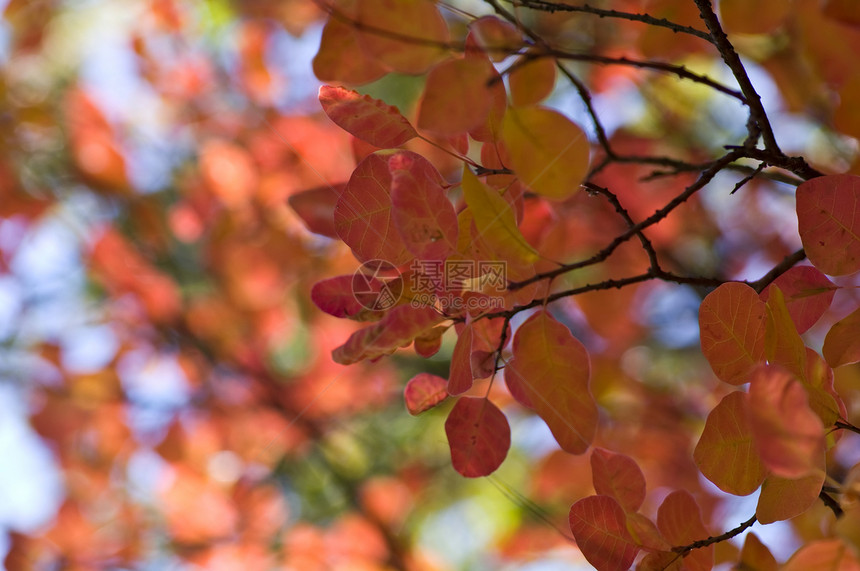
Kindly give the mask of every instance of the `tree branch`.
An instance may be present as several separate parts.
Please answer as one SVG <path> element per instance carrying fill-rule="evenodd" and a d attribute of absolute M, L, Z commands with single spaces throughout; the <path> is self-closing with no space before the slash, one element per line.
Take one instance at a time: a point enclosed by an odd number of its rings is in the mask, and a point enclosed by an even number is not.
<path fill-rule="evenodd" d="M 685 554 L 692 550 L 706 547 L 724 541 L 728 540 L 738 535 L 756 523 L 757 519 L 754 514 L 750 519 L 742 523 L 735 528 L 724 533 L 718 536 L 713 536 L 703 540 L 699 540 L 684 546 L 673 547 L 671 551 L 681 554 Z"/>
<path fill-rule="evenodd" d="M 760 130 L 766 149 L 772 153 L 782 155 L 760 97 L 752 83 L 740 58 L 729 40 L 712 8 L 712 0 L 694 0 L 699 10 L 701 18 L 707 27 L 713 40 L 722 58 L 735 77 L 740 87 L 750 111 L 750 115 L 758 129 L 754 129 L 752 125 L 748 126 L 749 136 L 745 145 L 753 148 L 758 137 L 757 130 Z"/>
<path fill-rule="evenodd" d="M 578 5 L 561 4 L 545 0 L 511 0 L 512 5 L 552 13 L 559 11 L 586 13 L 596 15 L 601 18 L 616 18 L 639 22 L 658 27 L 666 28 L 678 33 L 689 34 L 714 44 L 712 37 L 706 32 L 689 26 L 681 25 L 664 18 L 657 18 L 647 14 L 630 13 L 616 10 L 596 8 L 588 4 Z"/>

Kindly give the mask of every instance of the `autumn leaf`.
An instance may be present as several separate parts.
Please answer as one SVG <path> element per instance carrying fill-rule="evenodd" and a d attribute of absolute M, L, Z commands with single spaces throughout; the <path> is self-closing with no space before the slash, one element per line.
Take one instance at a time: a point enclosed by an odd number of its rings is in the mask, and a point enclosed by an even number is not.
<path fill-rule="evenodd" d="M 434 3 L 423 0 L 358 0 L 357 21 L 362 27 L 359 33 L 359 44 L 363 50 L 394 71 L 410 74 L 422 73 L 445 56 L 448 37 L 448 26 Z"/>
<path fill-rule="evenodd" d="M 833 368 L 860 361 L 860 324 L 860 308 L 834 324 L 827 333 L 822 350 L 824 357 L 829 365 Z"/>
<path fill-rule="evenodd" d="M 805 512 L 818 500 L 826 475 L 822 469 L 818 468 L 811 473 L 800 478 L 794 479 L 783 478 L 773 475 L 768 476 L 763 483 L 756 510 L 756 518 L 761 524 L 766 524 L 790 519 Z M 823 454 L 818 462 L 823 465 Z"/>
<path fill-rule="evenodd" d="M 522 34 L 514 25 L 494 15 L 487 15 L 474 20 L 469 26 L 470 33 L 474 35 L 476 42 L 486 53 L 492 62 L 500 62 L 519 49 L 523 43 Z"/>
<path fill-rule="evenodd" d="M 480 58 L 449 59 L 434 67 L 428 75 L 423 94 L 419 103 L 417 124 L 420 129 L 443 136 L 451 136 L 464 133 L 478 127 L 486 121 L 491 107 L 490 81 L 495 71 L 488 60 Z"/>
<path fill-rule="evenodd" d="M 398 147 L 418 135 L 409 122 L 396 108 L 381 101 L 345 88 L 324 85 L 319 88 L 319 99 L 324 111 L 333 122 L 351 134 L 379 148 Z"/>
<path fill-rule="evenodd" d="M 860 270 L 860 214 L 857 203 L 860 198 L 860 177 L 846 174 L 824 176 L 808 180 L 799 186 L 796 193 L 798 224 L 799 233 L 807 256 L 816 268 L 829 275 L 846 275 Z"/>
<path fill-rule="evenodd" d="M 811 542 L 799 549 L 792 556 L 782 567 L 782 571 L 860 571 L 860 561 L 849 546 L 839 539 L 825 539 Z"/>
<path fill-rule="evenodd" d="M 630 567 L 639 551 L 639 547 L 634 542 L 627 528 L 625 512 L 613 497 L 597 495 L 584 498 L 574 503 L 570 510 L 569 517 L 570 528 L 584 557 L 599 571 L 627 571 Z"/>
<path fill-rule="evenodd" d="M 817 468 L 818 460 L 824 453 L 824 430 L 820 419 L 809 407 L 807 394 L 803 387 L 790 372 L 781 367 L 762 365 L 753 370 L 749 391 L 750 417 L 753 440 L 764 464 L 777 476 L 787 478 L 799 478 L 807 476 Z"/>
<path fill-rule="evenodd" d="M 448 383 L 445 379 L 429 373 L 419 373 L 407 382 L 404 392 L 404 398 L 408 412 L 413 415 L 419 414 L 434 407 L 446 399 L 448 395 L 446 388 Z"/>
<path fill-rule="evenodd" d="M 573 454 L 582 454 L 587 450 L 593 439 L 596 431 L 598 411 L 589 389 L 590 361 L 586 349 L 571 333 L 567 327 L 542 310 L 534 314 L 517 329 L 513 342 L 513 355 L 517 368 L 516 373 L 523 379 L 522 387 L 539 416 L 546 422 L 562 449 Z"/>
<path fill-rule="evenodd" d="M 704 430 L 694 451 L 693 458 L 704 476 L 722 490 L 735 495 L 744 496 L 750 494 L 759 487 L 767 474 L 767 470 L 761 460 L 753 441 L 750 411 L 749 396 L 742 392 L 731 392 L 708 415 Z"/>
<path fill-rule="evenodd" d="M 468 168 L 464 168 L 462 184 L 464 196 L 480 236 L 488 245 L 504 259 L 510 260 L 520 264 L 536 262 L 539 256 L 532 246 L 526 241 L 516 225 L 514 214 L 508 202 L 503 199 L 498 193 L 481 182 Z"/>
<path fill-rule="evenodd" d="M 718 378 L 730 384 L 739 385 L 749 381 L 749 374 L 754 367 L 765 359 L 766 306 L 751 287 L 733 281 L 720 286 L 705 297 L 699 309 L 700 338 L 702 351 Z"/>
<path fill-rule="evenodd" d="M 741 552 L 740 565 L 745 568 L 754 569 L 757 571 L 777 571 L 779 566 L 776 560 L 766 545 L 763 544 L 756 534 L 752 533 L 747 533 Z"/>
<path fill-rule="evenodd" d="M 399 266 L 414 257 L 407 248 L 395 226 L 392 215 L 391 186 L 391 177 L 388 164 L 390 154 L 380 152 L 369 155 L 357 166 L 338 201 L 334 213 L 335 227 L 340 238 L 348 245 L 360 261 L 382 260 L 394 266 Z"/>
<path fill-rule="evenodd" d="M 400 305 L 390 309 L 380 321 L 373 325 L 359 330 L 352 334 L 345 343 L 333 351 L 332 357 L 335 362 L 345 365 L 368 359 L 373 359 L 392 353 L 400 347 L 411 342 L 420 335 L 425 333 L 446 319 L 432 308 L 414 308 L 408 305 Z"/>
<path fill-rule="evenodd" d="M 696 541 L 710 537 L 702 519 L 701 510 L 692 495 L 684 490 L 677 490 L 672 492 L 666 497 L 658 510 L 657 519 L 657 526 L 668 542 L 674 546 L 681 546 L 688 545 Z M 693 571 L 709 571 L 714 565 L 714 545 L 709 546 L 693 550 L 685 557 L 684 568 Z"/>
<path fill-rule="evenodd" d="M 778 287 L 784 295 L 786 306 L 799 334 L 802 334 L 818 321 L 830 306 L 837 288 L 828 278 L 813 266 L 796 266 L 781 275 L 760 294 L 761 299 L 767 303 L 772 288 Z"/>
<path fill-rule="evenodd" d="M 585 133 L 575 124 L 562 114 L 544 107 L 516 107 L 507 110 L 502 129 L 502 138 L 512 168 L 522 183 L 535 192 L 551 199 L 564 199 L 577 192 L 589 165 L 590 145 Z"/>
<path fill-rule="evenodd" d="M 496 470 L 504 460 L 510 445 L 510 428 L 505 416 L 489 399 L 481 398 L 461 397 L 451 410 L 445 424 L 445 429 L 451 452 L 453 466 L 464 477 L 476 477 L 487 476 Z"/>
<path fill-rule="evenodd" d="M 452 353 L 448 385 L 448 392 L 452 395 L 458 395 L 468 390 L 472 387 L 473 381 L 471 362 L 470 358 L 472 350 L 472 325 L 467 323 L 459 333 L 458 338 Z"/>
<path fill-rule="evenodd" d="M 445 180 L 432 164 L 418 154 L 407 151 L 400 151 L 388 158 L 388 166 L 391 177 L 392 220 L 408 250 L 421 260 L 443 260 L 455 249 L 458 236 L 458 224 L 454 207 L 445 194 L 444 186 Z"/>
<path fill-rule="evenodd" d="M 330 17 L 323 28 L 319 49 L 312 62 L 313 70 L 317 78 L 324 82 L 335 82 L 356 85 L 360 85 L 373 81 L 382 77 L 387 73 L 387 69 L 373 57 L 363 52 L 360 48 L 357 34 L 354 27 L 336 17 Z"/>
<path fill-rule="evenodd" d="M 768 363 L 781 365 L 785 367 L 797 377 L 802 379 L 806 372 L 806 346 L 798 333 L 787 308 L 782 292 L 778 287 L 774 287 L 766 303 L 768 317 L 766 326 L 765 343 L 765 352 Z"/>
<path fill-rule="evenodd" d="M 540 57 L 538 52 L 521 55 L 514 64 L 509 76 L 509 82 L 512 102 L 514 106 L 523 107 L 540 103 L 552 93 L 555 83 L 557 70 L 555 59 L 550 57 Z"/>
<path fill-rule="evenodd" d="M 382 312 L 370 310 L 357 299 L 354 293 L 355 281 L 356 277 L 352 275 L 329 278 L 316 283 L 311 289 L 311 300 L 324 312 L 336 317 L 355 319 L 359 321 L 370 321 L 378 319 L 382 316 Z M 383 282 L 371 276 L 367 276 L 362 285 L 374 292 L 380 292 L 384 286 Z"/>
<path fill-rule="evenodd" d="M 331 238 L 336 238 L 337 234 L 334 221 L 334 211 L 337 203 L 347 184 L 338 184 L 305 190 L 291 195 L 288 199 L 289 206 L 293 209 L 310 231 Z"/>
<path fill-rule="evenodd" d="M 625 512 L 636 512 L 641 506 L 645 498 L 646 488 L 646 483 L 640 468 L 633 459 L 628 456 L 600 448 L 595 448 L 591 455 L 592 478 L 596 493 L 614 498 Z"/>

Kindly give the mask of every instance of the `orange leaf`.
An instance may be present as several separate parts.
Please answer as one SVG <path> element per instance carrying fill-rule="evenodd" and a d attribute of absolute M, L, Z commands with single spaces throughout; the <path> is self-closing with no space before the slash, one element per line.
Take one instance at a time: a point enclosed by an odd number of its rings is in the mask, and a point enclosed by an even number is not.
<path fill-rule="evenodd" d="M 778 366 L 761 365 L 753 371 L 749 390 L 750 418 L 754 442 L 764 464 L 777 476 L 788 478 L 799 478 L 809 475 L 817 466 L 817 459 L 824 454 L 824 431 L 821 420 L 809 407 L 806 391 L 791 373 Z"/>
<path fill-rule="evenodd" d="M 464 477 L 479 477 L 489 475 L 499 467 L 506 457 L 510 444 L 510 427 L 504 414 L 488 399 L 482 398 L 461 397 L 450 412 L 445 424 L 445 429 L 451 451 L 453 467 Z"/>
<path fill-rule="evenodd" d="M 738 567 L 742 569 L 749 569 L 757 571 L 777 571 L 779 566 L 776 560 L 767 547 L 758 538 L 753 532 L 746 535 Z"/>
<path fill-rule="evenodd" d="M 822 350 L 823 356 L 831 367 L 836 367 L 860 361 L 860 323 L 860 308 L 836 323 L 831 327 L 826 336 Z"/>
<path fill-rule="evenodd" d="M 674 546 L 681 546 L 690 544 L 698 540 L 706 539 L 710 536 L 703 522 L 700 509 L 692 495 L 684 490 L 678 490 L 671 493 L 666 497 L 658 510 L 657 519 L 657 526 L 668 542 Z M 712 568 L 714 561 L 714 545 L 693 550 L 686 556 L 684 568 L 693 571 L 708 571 Z"/>
<path fill-rule="evenodd" d="M 565 199 L 577 191 L 588 169 L 590 154 L 590 144 L 583 130 L 559 112 L 542 107 L 516 107 L 508 110 L 505 116 L 502 129 L 502 139 L 508 153 L 510 165 L 522 183 L 537 193 L 552 199 Z"/>
<path fill-rule="evenodd" d="M 766 313 L 765 305 L 751 287 L 737 282 L 730 282 L 722 285 L 706 296 L 700 307 L 699 313 L 700 339 L 703 353 L 718 378 L 730 384 L 739 385 L 749 381 L 749 373 L 758 363 L 764 361 Z"/>
<path fill-rule="evenodd" d="M 860 177 L 847 174 L 822 176 L 801 183 L 796 192 L 796 203 L 799 233 L 808 258 L 819 270 L 830 275 L 846 275 L 860 270 L 860 210 L 857 205 L 860 198 Z"/>
<path fill-rule="evenodd" d="M 860 571 L 860 562 L 849 547 L 841 539 L 829 539 L 825 540 L 814 541 L 800 548 L 782 567 L 782 571 Z"/>
<path fill-rule="evenodd" d="M 572 505 L 569 515 L 570 528 L 583 555 L 598 571 L 628 571 L 639 551 L 639 547 L 634 543 L 626 525 L 626 516 L 624 511 L 613 497 L 597 495 L 584 498 Z"/>
<path fill-rule="evenodd" d="M 586 349 L 571 333 L 569 329 L 545 311 L 539 311 L 533 315 L 518 328 L 513 343 L 513 354 L 519 376 L 523 379 L 523 388 L 539 416 L 546 422 L 562 449 L 573 454 L 581 454 L 587 450 L 595 435 L 598 417 L 598 410 L 589 389 L 590 361 Z"/>
<path fill-rule="evenodd" d="M 515 52 L 523 45 L 523 38 L 521 32 L 512 24 L 494 15 L 489 15 L 477 19 L 469 25 L 470 33 L 474 35 L 476 42 L 487 54 L 494 63 L 502 61 Z"/>
<path fill-rule="evenodd" d="M 388 166 L 392 178 L 391 187 L 392 213 L 395 226 L 408 249 L 421 260 L 444 260 L 448 254 L 455 250 L 458 234 L 458 225 L 456 213 L 452 204 L 446 195 L 443 186 L 445 180 L 432 164 L 420 155 L 409 151 L 401 151 L 389 157 Z"/>
<path fill-rule="evenodd" d="M 519 372 L 519 366 L 512 357 L 508 361 L 504 370 L 504 379 L 509 391 L 516 401 L 525 407 L 534 410 L 534 406 L 529 397 L 528 392 L 525 386 L 525 381 Z"/>
<path fill-rule="evenodd" d="M 434 407 L 446 399 L 448 395 L 446 388 L 448 383 L 444 378 L 428 373 L 419 373 L 407 382 L 404 392 L 404 398 L 409 414 L 416 415 Z"/>
<path fill-rule="evenodd" d="M 636 512 L 644 500 L 646 492 L 646 483 L 640 468 L 634 460 L 628 456 L 600 448 L 595 448 L 591 455 L 592 478 L 596 494 L 613 497 L 626 512 Z"/>
<path fill-rule="evenodd" d="M 405 345 L 446 319 L 430 307 L 414 308 L 407 305 L 401 305 L 393 308 L 376 324 L 359 330 L 352 334 L 345 343 L 333 351 L 332 357 L 335 362 L 345 365 L 351 364 L 367 359 L 374 359 L 392 353 L 401 346 Z"/>
<path fill-rule="evenodd" d="M 313 60 L 313 71 L 317 78 L 325 82 L 339 82 L 355 85 L 360 85 L 379 79 L 387 73 L 386 69 L 374 58 L 366 54 L 360 49 L 355 28 L 335 17 L 330 17 L 323 29 L 319 49 Z"/>
<path fill-rule="evenodd" d="M 357 19 L 359 24 L 368 31 L 358 32 L 359 44 L 363 50 L 394 71 L 409 74 L 420 74 L 445 56 L 448 33 L 447 24 L 434 3 L 426 0 L 358 0 Z"/>
<path fill-rule="evenodd" d="M 491 101 L 491 89 L 489 83 L 495 71 L 490 62 L 484 58 L 449 59 L 434 67 L 428 74 L 423 94 L 419 104 L 417 124 L 419 128 L 443 136 L 454 136 L 476 128 L 486 121 L 490 111 Z"/>
<path fill-rule="evenodd" d="M 557 69 L 555 59 L 550 57 L 540 57 L 536 58 L 523 55 L 514 63 L 514 67 L 509 76 L 509 80 L 512 102 L 514 106 L 525 106 L 538 104 L 551 94 L 555 85 Z"/>
<path fill-rule="evenodd" d="M 749 399 L 748 394 L 741 392 L 734 392 L 727 395 L 708 415 L 704 430 L 694 451 L 693 457 L 702 474 L 723 491 L 740 496 L 748 495 L 757 489 L 765 478 L 767 471 L 754 445 L 750 420 Z"/>
<path fill-rule="evenodd" d="M 759 522 L 763 524 L 786 520 L 801 514 L 807 510 L 817 501 L 826 476 L 824 470 L 818 469 L 815 472 L 799 479 L 787 479 L 772 475 L 766 478 L 762 486 L 756 510 L 756 515 Z M 820 457 L 819 464 L 823 465 L 823 453 Z"/>
<path fill-rule="evenodd" d="M 319 91 L 319 99 L 324 111 L 333 122 L 351 134 L 379 148 L 398 147 L 418 135 L 409 122 L 396 107 L 388 105 L 381 101 L 345 88 L 322 85 Z"/>
<path fill-rule="evenodd" d="M 388 165 L 389 154 L 383 151 L 369 155 L 357 166 L 339 199 L 334 212 L 335 226 L 339 237 L 348 245 L 359 260 L 364 261 L 381 259 L 395 266 L 401 265 L 413 257 L 406 247 L 395 227 L 392 219 L 390 190 L 391 178 Z"/>

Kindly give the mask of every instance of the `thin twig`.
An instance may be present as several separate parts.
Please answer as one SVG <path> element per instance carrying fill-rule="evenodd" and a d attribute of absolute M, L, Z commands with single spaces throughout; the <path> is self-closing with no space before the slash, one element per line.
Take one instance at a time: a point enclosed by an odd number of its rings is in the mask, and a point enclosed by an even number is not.
<path fill-rule="evenodd" d="M 684 554 L 695 549 L 707 547 L 716 543 L 728 540 L 738 535 L 756 523 L 757 519 L 754 514 L 750 519 L 742 523 L 735 528 L 724 533 L 718 536 L 709 537 L 703 540 L 699 540 L 684 546 L 673 547 L 672 552 Z"/>
<path fill-rule="evenodd" d="M 593 7 L 588 4 L 580 5 L 561 4 L 544 0 L 511 0 L 512 5 L 552 13 L 561 11 L 586 13 L 596 15 L 602 18 L 616 18 L 645 23 L 653 26 L 666 28 L 678 33 L 685 33 L 705 40 L 710 43 L 714 43 L 710 35 L 706 32 L 692 27 L 679 24 L 664 18 L 657 18 L 647 14 L 632 13 Z"/>

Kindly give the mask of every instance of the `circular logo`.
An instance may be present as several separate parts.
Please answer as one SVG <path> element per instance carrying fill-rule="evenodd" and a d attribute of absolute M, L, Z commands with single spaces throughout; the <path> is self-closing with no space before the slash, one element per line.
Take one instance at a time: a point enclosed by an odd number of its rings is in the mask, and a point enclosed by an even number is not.
<path fill-rule="evenodd" d="M 352 281 L 352 293 L 355 300 L 365 308 L 374 311 L 382 311 L 393 307 L 400 299 L 403 293 L 403 280 L 402 276 L 395 266 L 384 260 L 374 259 L 363 263 L 354 273 Z"/>

